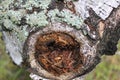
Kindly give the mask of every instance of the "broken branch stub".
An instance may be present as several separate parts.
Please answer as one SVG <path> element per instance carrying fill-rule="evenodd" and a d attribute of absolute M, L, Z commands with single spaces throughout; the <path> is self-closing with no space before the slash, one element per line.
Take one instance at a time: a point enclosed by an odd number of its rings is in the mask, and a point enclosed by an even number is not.
<path fill-rule="evenodd" d="M 24 50 L 24 56 L 27 56 L 23 65 L 29 64 L 30 67 L 27 69 L 32 70 L 31 72 L 43 77 L 50 79 L 62 80 L 60 79 L 66 80 L 73 79 L 90 71 L 94 68 L 97 63 L 99 63 L 99 59 L 95 53 L 94 55 L 95 50 L 94 49 L 95 46 L 93 46 L 93 50 L 89 50 L 91 49 L 90 43 L 89 43 L 87 38 L 80 32 L 82 31 L 78 31 L 75 29 L 70 27 L 65 24 L 57 23 L 55 23 L 48 27 L 41 29 L 40 29 L 30 34 L 25 43 Z M 93 67 L 94 62 L 96 63 Z M 97 57 L 96 58 L 96 59 L 93 58 Z M 88 53 L 90 54 L 87 54 Z"/>
<path fill-rule="evenodd" d="M 53 33 L 42 34 L 39 36 L 36 42 L 35 47 L 35 58 L 44 69 L 51 73 L 52 73 L 57 76 L 62 74 L 65 73 L 70 72 L 74 72 L 78 70 L 81 66 L 82 64 L 83 66 L 83 58 L 85 58 L 81 55 L 80 50 L 80 44 L 74 40 L 74 38 L 69 35 L 65 33 L 55 32 L 51 32 Z"/>
<path fill-rule="evenodd" d="M 4 39 L 6 47 L 6 50 L 9 52 L 12 59 L 17 65 L 26 67 L 28 71 L 38 76 L 49 79 L 58 80 L 70 80 L 79 77 L 88 73 L 93 69 L 95 68 L 95 67 L 100 61 L 101 56 L 105 54 L 109 55 L 113 55 L 117 49 L 116 46 L 118 41 L 120 37 L 120 0 L 98 0 L 43 0 L 27 0 L 15 1 L 13 0 L 9 1 L 5 0 L 0 2 L 1 7 L 0 8 L 0 28 L 3 34 Z"/>

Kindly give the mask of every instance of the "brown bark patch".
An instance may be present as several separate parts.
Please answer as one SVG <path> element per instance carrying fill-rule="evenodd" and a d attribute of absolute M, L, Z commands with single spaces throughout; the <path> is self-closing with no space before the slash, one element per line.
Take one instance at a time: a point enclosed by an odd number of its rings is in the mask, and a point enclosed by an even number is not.
<path fill-rule="evenodd" d="M 100 20 L 99 25 L 98 31 L 101 38 L 103 37 L 103 33 L 105 28 L 105 25 L 103 21 L 101 21 Z"/>

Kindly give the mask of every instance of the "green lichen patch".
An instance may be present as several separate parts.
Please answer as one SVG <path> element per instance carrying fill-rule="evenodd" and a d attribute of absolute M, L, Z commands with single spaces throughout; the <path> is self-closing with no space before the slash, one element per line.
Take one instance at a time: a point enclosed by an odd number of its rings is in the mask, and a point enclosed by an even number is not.
<path fill-rule="evenodd" d="M 83 22 L 82 18 L 78 15 L 73 13 L 69 10 L 68 10 L 63 7 L 61 11 L 56 8 L 54 9 L 48 10 L 50 3 L 51 5 L 52 0 L 29 0 L 23 1 L 25 0 L 17 1 L 12 0 L 9 0 L 5 1 L 1 1 L 0 6 L 1 4 L 0 11 L 0 24 L 3 24 L 6 29 L 11 30 L 12 30 L 12 32 L 16 34 L 17 37 L 18 35 L 18 40 L 19 38 L 22 42 L 23 41 L 27 38 L 28 34 L 29 32 L 31 32 L 26 29 L 29 28 L 44 27 L 50 24 L 52 24 L 52 22 L 58 22 L 62 23 L 64 22 L 69 25 L 77 29 L 80 29 L 83 24 Z M 22 22 L 23 17 L 25 21 L 25 25 L 21 23 L 24 22 L 23 20 Z M 37 13 L 36 9 L 37 7 L 39 11 Z M 26 11 L 31 11 L 31 13 L 30 14 Z"/>
<path fill-rule="evenodd" d="M 23 28 L 22 30 L 20 26 L 19 28 L 14 27 L 13 33 L 15 33 L 15 34 L 20 41 L 23 42 L 25 41 L 28 35 L 27 29 L 26 31 L 27 26 L 23 26 Z"/>
<path fill-rule="evenodd" d="M 54 10 L 49 11 L 47 16 L 52 19 L 50 20 L 53 22 L 57 21 L 60 22 L 66 22 L 67 24 L 72 26 L 76 28 L 76 29 L 80 29 L 81 27 L 84 23 L 81 17 L 72 13 L 72 12 L 68 10 L 64 10 L 60 11 L 58 9 L 54 9 Z"/>
<path fill-rule="evenodd" d="M 0 2 L 1 10 L 4 11 L 9 9 L 9 5 L 13 3 L 15 1 L 13 0 L 1 0 Z"/>
<path fill-rule="evenodd" d="M 48 24 L 47 17 L 48 16 L 46 16 L 44 11 L 41 11 L 43 12 L 31 14 L 26 16 L 27 22 L 29 24 L 32 26 L 39 26 L 37 27 L 46 26 Z"/>
<path fill-rule="evenodd" d="M 5 29 L 13 30 L 16 25 L 14 25 L 12 21 L 7 19 L 4 19 L 3 21 L 3 25 L 7 28 Z"/>
<path fill-rule="evenodd" d="M 23 10 L 16 11 L 12 10 L 8 10 L 5 15 L 7 15 L 10 19 L 10 20 L 16 24 L 19 24 L 21 19 L 25 14 L 25 11 Z"/>
<path fill-rule="evenodd" d="M 40 7 L 42 9 L 47 9 L 49 4 L 50 4 L 51 0 L 28 0 L 25 5 L 22 6 L 25 7 L 27 9 L 29 9 L 33 7 L 33 6 L 36 7 Z"/>
<path fill-rule="evenodd" d="M 59 15 L 63 17 L 62 20 L 67 23 L 73 26 L 75 26 L 75 28 L 80 29 L 82 27 L 80 26 L 84 24 L 83 23 L 82 19 L 78 16 L 71 13 L 70 11 L 66 10 L 64 11 L 62 11 L 61 14 L 58 14 L 59 17 Z"/>
<path fill-rule="evenodd" d="M 47 25 L 48 24 L 47 17 L 45 14 L 49 4 L 52 1 L 50 0 L 29 0 L 25 1 L 21 0 L 22 1 L 7 0 L 8 1 L 4 0 L 6 1 L 1 1 L 0 6 L 1 4 L 0 9 L 0 25 L 3 25 L 4 28 L 5 26 L 5 29 L 11 30 L 11 32 L 15 34 L 18 38 L 19 40 L 24 42 L 28 35 L 29 31 L 26 29 L 28 28 L 37 26 L 35 27 L 42 27 Z M 34 7 L 39 7 L 39 8 L 44 10 L 38 13 L 34 12 L 32 13 L 34 14 L 29 14 L 25 11 L 27 10 L 31 10 Z M 26 22 L 26 24 L 22 25 L 21 26 L 22 22 L 21 24 L 22 20 L 23 16 Z M 0 27 L 1 30 L 1 26 Z"/>

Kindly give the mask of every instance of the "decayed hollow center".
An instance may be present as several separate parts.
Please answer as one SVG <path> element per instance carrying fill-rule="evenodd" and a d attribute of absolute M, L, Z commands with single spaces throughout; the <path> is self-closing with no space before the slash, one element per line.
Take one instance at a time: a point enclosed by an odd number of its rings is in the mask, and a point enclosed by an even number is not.
<path fill-rule="evenodd" d="M 35 51 L 35 57 L 36 59 L 43 68 L 47 71 L 57 76 L 58 75 L 60 75 L 64 73 L 73 72 L 77 71 L 81 66 L 83 63 L 83 58 L 81 54 L 80 53 L 80 43 L 79 43 L 71 36 L 66 33 L 58 32 L 51 32 L 53 33 L 48 33 L 39 35 L 39 38 L 38 36 L 35 46 L 36 53 Z"/>

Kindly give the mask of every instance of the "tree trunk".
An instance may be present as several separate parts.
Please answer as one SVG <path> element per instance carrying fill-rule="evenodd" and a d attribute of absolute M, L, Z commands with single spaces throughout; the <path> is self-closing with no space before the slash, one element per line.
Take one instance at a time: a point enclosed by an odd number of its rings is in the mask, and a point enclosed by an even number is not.
<path fill-rule="evenodd" d="M 95 68 L 95 67 L 100 61 L 102 55 L 114 55 L 117 49 L 117 47 L 116 46 L 120 37 L 120 0 L 7 0 L 3 1 L 0 1 L 0 31 L 2 31 L 5 44 L 6 44 L 6 49 L 8 52 L 14 63 L 21 67 L 26 68 L 30 73 L 31 71 L 31 75 L 30 75 L 33 80 L 45 79 L 60 80 L 67 80 L 76 79 L 76 80 L 81 78 Z"/>

